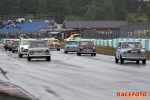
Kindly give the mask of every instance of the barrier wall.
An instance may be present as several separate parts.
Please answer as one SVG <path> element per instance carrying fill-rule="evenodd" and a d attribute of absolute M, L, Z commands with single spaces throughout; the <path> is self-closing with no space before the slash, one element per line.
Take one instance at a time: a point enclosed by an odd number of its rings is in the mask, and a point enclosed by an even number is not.
<path fill-rule="evenodd" d="M 150 51 L 150 39 L 142 39 L 138 38 L 140 39 L 130 38 L 118 38 L 116 39 L 107 40 L 97 39 L 81 39 L 81 41 L 86 41 L 84 40 L 89 41 L 93 41 L 94 43 L 94 45 L 101 46 L 109 46 L 115 48 L 119 47 L 118 46 L 118 42 L 121 41 L 139 41 L 145 49 L 146 51 Z"/>

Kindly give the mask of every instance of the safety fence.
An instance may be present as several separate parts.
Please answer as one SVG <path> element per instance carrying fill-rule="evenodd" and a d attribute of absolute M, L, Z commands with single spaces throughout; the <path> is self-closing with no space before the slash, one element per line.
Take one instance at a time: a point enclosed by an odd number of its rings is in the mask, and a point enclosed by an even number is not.
<path fill-rule="evenodd" d="M 146 51 L 150 51 L 150 39 L 142 39 L 138 38 L 140 39 L 130 38 L 119 38 L 115 39 L 109 39 L 105 40 L 101 39 L 80 39 L 80 41 L 86 41 L 84 40 L 89 41 L 93 41 L 94 43 L 94 45 L 99 46 L 109 46 L 115 48 L 119 47 L 118 46 L 118 42 L 121 41 L 139 41 L 145 49 Z"/>

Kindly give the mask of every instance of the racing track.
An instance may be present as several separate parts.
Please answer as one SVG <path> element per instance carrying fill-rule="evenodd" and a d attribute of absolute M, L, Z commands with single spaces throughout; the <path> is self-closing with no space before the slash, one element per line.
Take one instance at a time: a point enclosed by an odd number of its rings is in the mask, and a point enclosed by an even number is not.
<path fill-rule="evenodd" d="M 28 62 L 25 55 L 23 58 L 18 58 L 17 53 L 12 53 L 8 51 L 4 51 L 2 48 L 2 45 L 0 45 L 0 55 L 1 59 L 0 62 L 0 66 L 6 73 L 7 80 L 0 71 L 0 80 L 11 83 L 17 85 L 21 87 L 33 95 L 37 98 L 41 100 L 150 100 L 150 61 L 147 61 L 146 65 L 141 64 L 137 64 L 134 62 L 125 62 L 122 66 L 120 63 L 116 64 L 113 56 L 98 55 L 98 53 L 96 57 L 88 55 L 78 56 L 74 53 L 64 54 L 63 50 L 59 51 L 51 51 L 52 57 L 52 62 L 46 62 L 45 59 L 32 60 L 31 62 Z M 129 91 L 136 92 L 148 92 L 148 98 L 120 98 L 116 97 L 116 92 L 131 92 Z"/>

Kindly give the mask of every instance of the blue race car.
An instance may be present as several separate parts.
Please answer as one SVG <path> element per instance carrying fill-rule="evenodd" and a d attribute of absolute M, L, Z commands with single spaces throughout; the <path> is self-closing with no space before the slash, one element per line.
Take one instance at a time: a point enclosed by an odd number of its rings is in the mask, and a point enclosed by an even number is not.
<path fill-rule="evenodd" d="M 71 41 L 66 41 L 65 48 L 64 49 L 64 53 L 68 54 L 66 53 L 70 52 L 77 52 L 78 42 L 73 40 L 69 40 Z"/>

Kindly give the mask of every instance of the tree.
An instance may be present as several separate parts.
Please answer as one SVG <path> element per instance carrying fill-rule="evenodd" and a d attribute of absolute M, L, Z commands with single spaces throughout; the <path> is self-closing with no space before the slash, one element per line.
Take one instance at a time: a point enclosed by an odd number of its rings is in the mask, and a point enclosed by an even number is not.
<path fill-rule="evenodd" d="M 106 18 L 106 13 L 104 9 L 102 8 L 104 7 L 96 7 L 94 16 L 94 20 L 105 20 Z"/>
<path fill-rule="evenodd" d="M 55 13 L 56 19 L 57 22 L 62 23 L 64 19 L 65 16 L 71 14 L 71 6 L 69 5 L 69 1 L 67 0 L 50 0 L 50 3 L 45 3 L 47 4 L 46 8 L 47 6 L 46 10 L 47 8 L 47 13 Z"/>
<path fill-rule="evenodd" d="M 94 17 L 93 16 L 91 8 L 89 7 L 84 16 L 84 20 L 93 20 Z"/>
<path fill-rule="evenodd" d="M 78 16 L 70 15 L 66 16 L 65 16 L 64 20 L 68 20 L 75 21 L 82 20 L 82 18 Z"/>
<path fill-rule="evenodd" d="M 115 11 L 114 6 L 110 0 L 104 0 L 103 7 L 106 13 L 106 18 L 104 19 L 111 20 L 115 20 L 116 19 L 115 16 Z"/>
<path fill-rule="evenodd" d="M 148 21 L 150 21 L 150 2 L 146 7 L 146 16 L 148 17 Z"/>
<path fill-rule="evenodd" d="M 0 0 L 0 8 L 1 6 L 0 13 L 2 15 L 7 15 L 16 14 L 20 13 L 20 6 L 19 6 L 20 4 L 20 0 Z"/>
<path fill-rule="evenodd" d="M 115 12 L 116 20 L 125 20 L 127 16 L 127 12 L 128 13 L 126 9 L 126 0 L 112 0 L 114 6 Z"/>

